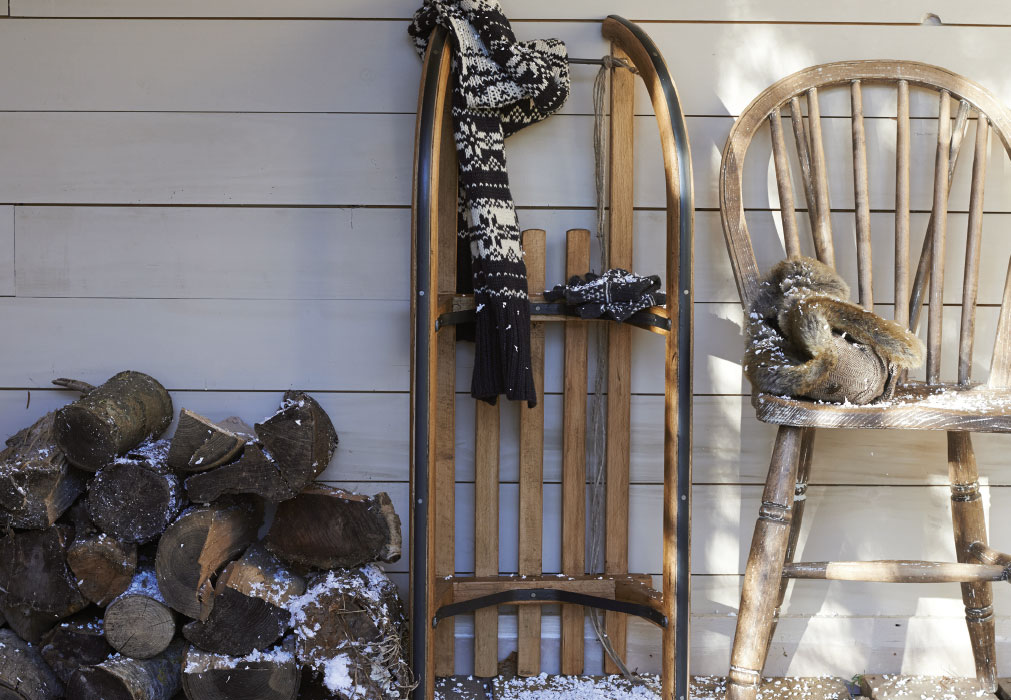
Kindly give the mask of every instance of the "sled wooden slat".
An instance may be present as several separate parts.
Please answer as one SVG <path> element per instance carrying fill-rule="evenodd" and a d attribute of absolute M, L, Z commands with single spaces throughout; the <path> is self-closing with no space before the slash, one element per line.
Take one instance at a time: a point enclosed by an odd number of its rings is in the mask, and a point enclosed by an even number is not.
<path fill-rule="evenodd" d="M 447 95 L 450 42 L 444 29 L 436 29 L 430 42 L 422 84 L 413 226 L 416 252 L 412 305 L 414 360 L 412 379 L 412 637 L 414 671 L 420 682 L 413 700 L 433 700 L 435 675 L 448 677 L 470 661 L 452 657 L 454 616 L 474 614 L 473 675 L 483 679 L 499 673 L 498 605 L 517 606 L 517 675 L 541 674 L 541 605 L 561 605 L 561 667 L 565 674 L 582 674 L 587 650 L 584 629 L 586 607 L 604 611 L 608 647 L 621 657 L 625 656 L 625 617 L 635 615 L 661 627 L 662 700 L 688 699 L 688 662 L 691 418 L 691 365 L 693 194 L 686 124 L 672 80 L 655 45 L 638 26 L 613 16 L 603 23 L 603 34 L 619 64 L 610 68 L 611 88 L 607 202 L 609 224 L 603 244 L 608 267 L 633 268 L 634 81 L 643 79 L 659 126 L 667 204 L 666 250 L 644 274 L 666 272 L 668 303 L 621 325 L 607 319 L 583 319 L 557 301 L 545 302 L 544 289 L 564 280 L 546 280 L 546 231 L 532 228 L 522 233 L 531 314 L 531 370 L 537 398 L 534 408 L 499 399 L 497 406 L 475 401 L 474 466 L 474 573 L 453 571 L 463 541 L 440 538 L 444 523 L 452 523 L 453 489 L 469 487 L 454 482 L 454 458 L 470 451 L 455 444 L 453 417 L 441 417 L 439 411 L 453 411 L 463 399 L 457 394 L 447 407 L 441 397 L 460 389 L 443 379 L 456 368 L 448 361 L 462 327 L 477 311 L 474 296 L 454 289 L 457 274 L 455 195 L 432 187 L 431 158 L 439 154 L 430 137 L 433 123 L 450 115 L 445 98 L 434 110 L 430 92 L 438 79 L 441 99 Z M 664 337 L 641 341 L 664 344 L 663 505 L 663 593 L 652 588 L 652 576 L 628 573 L 631 376 L 631 335 L 638 326 Z M 564 321 L 562 476 L 561 574 L 543 576 L 545 420 L 545 335 L 548 323 Z M 598 524 L 604 571 L 587 572 L 586 545 L 590 537 L 586 503 L 588 425 L 588 341 L 591 324 L 607 338 L 607 405 L 606 448 L 601 456 L 606 475 L 604 523 Z M 565 270 L 570 277 L 591 271 L 591 233 L 583 228 L 567 231 Z M 519 448 L 517 488 L 499 483 L 501 441 Z M 510 502 L 518 490 L 517 528 L 499 531 L 500 498 Z M 498 558 L 502 550 L 517 551 L 516 574 L 503 574 Z M 518 428 L 503 435 L 500 423 L 501 410 L 518 411 Z M 434 44 L 444 73 L 430 71 Z M 457 164 L 439 161 L 439 168 L 456 170 Z M 445 235 L 429 242 L 433 227 Z M 548 411 L 558 411 L 559 402 L 547 401 Z M 560 418 L 548 415 L 549 426 Z"/>
<path fill-rule="evenodd" d="M 519 575 L 539 575 L 542 571 L 542 537 L 544 430 L 543 384 L 544 378 L 544 326 L 533 322 L 530 333 L 531 358 L 537 402 L 533 408 L 520 404 L 519 441 L 519 526 L 518 531 Z M 517 672 L 521 677 L 540 674 L 541 612 L 539 606 L 524 606 L 518 611 Z M 523 232 L 522 243 L 527 270 L 528 286 L 532 289 L 543 289 L 545 285 L 545 231 L 533 229 Z"/>
<path fill-rule="evenodd" d="M 946 91 L 941 91 L 939 99 L 937 144 L 935 157 L 933 197 L 931 227 L 928 235 L 931 241 L 930 290 L 928 312 L 928 333 L 926 367 L 927 383 L 937 383 L 940 378 L 945 247 L 948 189 L 947 175 L 949 162 L 950 116 L 950 94 Z"/>
<path fill-rule="evenodd" d="M 500 443 L 500 413 L 499 406 L 475 400 L 475 514 L 480 514 L 475 520 L 475 575 L 480 576 L 493 576 L 499 573 L 499 465 Z M 494 606 L 475 611 L 474 632 L 474 675 L 481 677 L 489 677 L 497 674 L 498 656 L 498 608 Z"/>
<path fill-rule="evenodd" d="M 910 163 L 909 86 L 907 80 L 899 80 L 897 85 L 896 157 L 895 234 L 895 276 L 894 297 L 895 303 L 893 319 L 905 326 L 909 326 L 909 264 L 910 206 L 909 197 Z"/>
<path fill-rule="evenodd" d="M 797 227 L 794 198 L 788 157 L 783 134 L 781 113 L 778 108 L 773 110 L 769 117 L 773 152 L 780 206 L 786 253 L 788 257 L 800 255 L 800 245 Z"/>
<path fill-rule="evenodd" d="M 583 575 L 586 571 L 585 555 L 586 539 L 586 466 L 588 351 L 588 328 L 586 324 L 567 324 L 565 328 L 562 457 L 562 573 L 570 576 Z M 564 605 L 561 610 L 561 673 L 567 675 L 582 674 L 584 669 L 584 610 L 582 606 Z M 567 232 L 566 277 L 584 274 L 590 269 L 590 231 L 583 229 L 574 229 Z"/>
<path fill-rule="evenodd" d="M 856 210 L 856 239 L 858 274 L 858 302 L 866 309 L 873 311 L 871 234 L 870 221 L 866 136 L 864 126 L 862 89 L 860 80 L 856 80 L 851 83 L 852 138 L 854 173 L 854 187 Z"/>
<path fill-rule="evenodd" d="M 978 295 L 984 189 L 989 143 L 989 125 L 984 115 L 978 117 L 974 152 L 966 242 L 966 252 L 963 279 L 962 312 L 959 339 L 958 384 L 968 384 L 971 378 L 971 362 L 975 331 L 976 306 Z"/>
<path fill-rule="evenodd" d="M 605 533 L 604 567 L 607 574 L 625 574 L 628 568 L 628 500 L 631 390 L 630 383 L 631 361 L 631 328 L 623 324 L 608 326 L 606 440 Z M 634 117 L 634 76 L 626 72 L 614 72 L 611 88 L 611 144 L 609 205 L 610 209 L 608 267 L 631 270 L 633 265 L 633 239 L 632 216 L 634 201 L 633 177 L 634 173 L 633 133 Z M 626 645 L 626 617 L 610 611 L 605 614 L 607 633 L 612 646 L 620 656 L 624 657 Z M 620 669 L 606 656 L 604 667 L 606 673 L 616 673 Z M 629 59 L 624 51 L 617 47 L 611 51 L 614 58 Z"/>
<path fill-rule="evenodd" d="M 817 96 L 831 89 L 848 90 L 851 101 L 851 138 L 856 230 L 856 261 L 859 301 L 866 308 L 871 308 L 870 203 L 876 178 L 867 173 L 867 148 L 862 111 L 862 86 L 875 82 L 896 86 L 896 124 L 894 279 L 896 320 L 915 331 L 923 302 L 927 301 L 926 381 L 892 377 L 894 393 L 868 405 L 834 404 L 754 392 L 751 400 L 759 420 L 780 426 L 745 573 L 727 690 L 727 700 L 756 700 L 775 625 L 776 611 L 783 600 L 786 579 L 900 582 L 960 582 L 979 688 L 992 694 L 997 688 L 992 582 L 1009 580 L 1011 556 L 990 549 L 971 438 L 973 432 L 1011 432 L 1011 264 L 1006 278 L 988 381 L 984 385 L 970 381 L 981 273 L 983 206 L 990 133 L 995 131 L 1005 155 L 1011 155 L 1011 112 L 982 87 L 944 69 L 909 61 L 849 61 L 810 67 L 788 76 L 762 92 L 737 119 L 724 150 L 720 179 L 720 208 L 725 237 L 743 307 L 749 312 L 761 282 L 742 203 L 742 164 L 755 134 L 783 104 L 808 96 L 812 177 L 817 193 L 825 165 L 819 153 Z M 792 562 L 801 520 L 815 428 L 946 430 L 956 562 L 888 561 L 858 562 Z M 943 370 L 955 376 L 942 376 L 942 318 L 945 271 L 946 245 L 949 194 L 957 160 L 974 109 L 977 117 L 963 273 L 957 362 L 945 363 Z M 927 230 L 911 282 L 910 237 L 910 88 L 931 92 L 938 100 L 938 129 L 933 149 L 932 207 Z M 812 230 L 819 257 L 825 259 L 819 225 Z M 952 120 L 951 99 L 958 100 L 958 110 Z M 820 217 L 825 199 L 816 198 Z M 797 153 L 803 172 L 805 154 Z M 805 429 L 799 441 L 796 429 Z"/>

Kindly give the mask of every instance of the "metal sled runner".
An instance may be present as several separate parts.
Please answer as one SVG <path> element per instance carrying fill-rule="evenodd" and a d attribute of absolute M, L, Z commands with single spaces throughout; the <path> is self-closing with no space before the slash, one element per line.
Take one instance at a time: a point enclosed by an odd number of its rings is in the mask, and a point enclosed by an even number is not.
<path fill-rule="evenodd" d="M 602 33 L 612 44 L 612 57 L 625 60 L 636 69 L 611 68 L 609 196 L 609 266 L 632 269 L 634 89 L 635 73 L 643 79 L 659 126 L 666 197 L 665 258 L 667 306 L 647 309 L 623 324 L 578 319 L 561 304 L 545 302 L 545 231 L 527 229 L 522 238 L 531 295 L 531 346 L 538 406 L 503 403 L 496 407 L 456 394 L 456 325 L 471 318 L 474 298 L 456 293 L 457 162 L 450 115 L 451 55 L 447 33 L 440 28 L 432 34 L 423 67 L 416 136 L 412 238 L 412 594 L 412 662 L 418 683 L 415 698 L 433 699 L 435 677 L 454 674 L 455 615 L 474 614 L 474 676 L 486 677 L 498 674 L 498 605 L 518 605 L 518 674 L 540 674 L 541 604 L 561 604 L 561 673 L 582 674 L 585 605 L 605 610 L 608 638 L 618 654 L 625 656 L 627 615 L 636 615 L 662 627 L 662 698 L 688 698 L 689 555 L 691 465 L 693 193 L 688 137 L 675 86 L 657 48 L 639 27 L 614 15 L 603 22 Z M 663 342 L 664 388 L 663 410 L 662 587 L 654 591 L 651 576 L 629 574 L 629 486 L 632 335 L 643 330 L 659 334 L 642 342 Z M 588 323 L 607 323 L 606 522 L 604 533 L 604 574 L 586 574 Z M 542 561 L 545 408 L 544 393 L 545 327 L 552 323 L 564 323 L 564 376 L 562 396 L 561 515 L 561 572 L 544 575 Z M 518 572 L 503 575 L 499 566 L 499 488 L 517 490 L 514 484 L 499 484 L 500 411 L 518 411 L 518 532 L 502 533 L 518 540 Z M 456 489 L 474 494 L 474 575 L 457 576 Z M 456 406 L 474 406 L 474 481 L 457 484 Z M 590 232 L 570 229 L 566 242 L 566 275 L 586 273 L 590 268 Z"/>

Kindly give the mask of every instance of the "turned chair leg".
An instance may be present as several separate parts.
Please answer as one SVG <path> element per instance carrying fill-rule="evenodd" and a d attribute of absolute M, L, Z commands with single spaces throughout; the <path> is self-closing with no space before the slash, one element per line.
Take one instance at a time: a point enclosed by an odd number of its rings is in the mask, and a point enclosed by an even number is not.
<path fill-rule="evenodd" d="M 771 638 L 785 559 L 789 544 L 791 516 L 804 428 L 781 426 L 778 433 L 746 568 L 728 679 L 727 700 L 755 700 L 761 680 L 761 675 Z"/>
<path fill-rule="evenodd" d="M 794 493 L 794 499 L 789 536 L 784 563 L 792 563 L 794 560 L 806 503 L 806 495 L 814 446 L 815 428 L 805 428 L 802 436 L 798 468 Z M 790 580 L 785 578 L 781 581 L 774 619 L 778 622 L 781 607 L 784 601 Z"/>
<path fill-rule="evenodd" d="M 951 487 L 952 514 L 957 560 L 961 562 L 976 562 L 975 558 L 970 554 L 970 546 L 976 541 L 986 546 L 987 540 L 983 507 L 979 490 L 977 467 L 969 433 L 963 432 L 948 432 L 948 462 Z M 977 677 L 984 691 L 993 692 L 997 690 L 995 639 L 992 586 L 990 582 L 961 584 L 967 624 L 975 661 Z"/>

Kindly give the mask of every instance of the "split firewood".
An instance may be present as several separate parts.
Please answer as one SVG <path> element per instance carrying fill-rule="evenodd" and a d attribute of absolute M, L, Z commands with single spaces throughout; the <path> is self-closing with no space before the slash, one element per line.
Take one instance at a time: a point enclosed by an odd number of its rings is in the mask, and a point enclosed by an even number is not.
<path fill-rule="evenodd" d="M 297 493 L 306 487 L 329 465 L 338 444 L 338 436 L 328 415 L 312 397 L 302 391 L 287 391 L 279 409 L 273 416 L 255 426 L 255 432 L 260 442 L 278 466 L 287 485 Z"/>
<path fill-rule="evenodd" d="M 240 559 L 227 565 L 218 577 L 211 608 L 206 620 L 190 622 L 183 629 L 184 636 L 191 642 L 207 652 L 232 656 L 245 656 L 255 650 L 263 650 L 273 645 L 288 629 L 291 617 L 287 607 L 289 600 L 304 593 L 305 583 L 302 578 L 286 569 L 283 564 L 257 544 L 252 544 Z"/>
<path fill-rule="evenodd" d="M 67 682 L 74 671 L 83 666 L 95 665 L 106 659 L 113 651 L 104 637 L 102 618 L 95 612 L 90 612 L 86 610 L 73 618 L 57 625 L 43 637 L 41 651 L 42 656 L 63 683 Z"/>
<path fill-rule="evenodd" d="M 144 445 L 99 470 L 88 486 L 87 502 L 91 519 L 102 531 L 124 542 L 148 542 L 160 535 L 180 510 L 184 500 L 179 478 L 166 467 L 165 456 L 168 447 L 167 440 Z"/>
<path fill-rule="evenodd" d="M 196 472 L 208 470 L 227 463 L 239 455 L 245 443 L 253 438 L 253 429 L 235 417 L 216 423 L 187 409 L 181 409 L 176 431 L 172 439 L 168 457 L 168 465 L 177 471 Z"/>
<path fill-rule="evenodd" d="M 210 653 L 190 645 L 183 660 L 182 686 L 190 700 L 245 700 L 253 698 L 260 700 L 294 700 L 298 697 L 301 678 L 300 666 L 295 657 L 293 637 L 289 636 L 280 644 L 265 651 L 255 651 L 245 656 L 231 656 Z"/>
<path fill-rule="evenodd" d="M 22 529 L 40 529 L 52 525 L 70 506 L 84 490 L 84 475 L 72 467 L 56 444 L 54 428 L 55 412 L 50 412 L 29 427 L 20 431 L 6 441 L 6 448 L 0 452 L 0 524 Z"/>
<path fill-rule="evenodd" d="M 0 697 L 4 700 L 55 700 L 63 697 L 63 684 L 42 657 L 38 649 L 22 640 L 11 629 L 0 629 Z"/>
<path fill-rule="evenodd" d="M 66 562 L 66 548 L 73 528 L 63 524 L 58 524 L 42 530 L 10 531 L 0 539 L 0 563 L 0 603 L 5 607 L 25 607 L 35 611 L 52 614 L 59 618 L 66 617 L 84 608 L 89 603 L 80 592 Z"/>
<path fill-rule="evenodd" d="M 116 374 L 101 386 L 95 387 L 76 380 L 56 379 L 55 384 L 85 392 L 81 398 L 56 412 L 56 435 L 57 443 L 71 463 L 85 470 L 94 472 L 112 462 L 116 456 L 124 454 L 147 440 L 159 437 L 171 423 L 173 413 L 171 398 L 163 386 L 149 375 L 133 371 L 126 371 Z"/>
<path fill-rule="evenodd" d="M 402 543 L 401 523 L 388 495 L 382 491 L 371 498 L 315 482 L 295 498 L 279 504 L 264 545 L 282 560 L 294 566 L 322 569 L 353 567 L 372 561 L 396 562 L 401 555 Z"/>
<path fill-rule="evenodd" d="M 179 516 L 164 532 L 158 543 L 155 566 L 159 588 L 168 605 L 180 613 L 195 619 L 205 620 L 211 608 L 214 591 L 212 578 L 223 565 L 238 557 L 256 538 L 261 516 L 252 506 L 242 504 L 192 507 Z"/>
<path fill-rule="evenodd" d="M 48 632 L 62 619 L 55 614 L 33 610 L 26 606 L 8 606 L 0 605 L 0 609 L 10 629 L 14 631 L 20 638 L 34 645 L 40 645 L 44 635 Z"/>
<path fill-rule="evenodd" d="M 138 571 L 128 589 L 107 606 L 104 619 L 105 637 L 112 647 L 126 656 L 141 659 L 151 658 L 161 653 L 169 646 L 176 634 L 176 613 L 164 603 L 153 568 L 148 566 Z"/>
<path fill-rule="evenodd" d="M 178 638 L 159 656 L 149 659 L 135 659 L 123 656 L 114 656 L 94 666 L 80 668 L 72 674 L 67 686 L 67 697 L 76 700 L 171 700 L 180 689 L 181 663 L 185 644 Z"/>
<path fill-rule="evenodd" d="M 276 464 L 266 455 L 261 447 L 255 444 L 247 444 L 240 458 L 229 464 L 191 476 L 186 479 L 185 485 L 188 498 L 193 502 L 210 503 L 227 494 L 255 494 L 270 502 L 277 503 L 294 497 L 299 493 L 288 485 Z"/>
<path fill-rule="evenodd" d="M 345 570 L 320 573 L 310 581 L 305 594 L 290 603 L 295 630 L 296 654 L 300 662 L 320 675 L 327 690 L 339 697 L 374 700 L 406 696 L 411 686 L 411 675 L 406 659 L 406 622 L 396 587 L 376 565 L 370 565 L 358 570 Z"/>
<path fill-rule="evenodd" d="M 78 537 L 66 551 L 67 563 L 75 578 L 78 588 L 87 599 L 101 606 L 107 605 L 129 587 L 137 567 L 137 544 L 122 542 L 104 533 L 87 533 L 82 537 Z"/>

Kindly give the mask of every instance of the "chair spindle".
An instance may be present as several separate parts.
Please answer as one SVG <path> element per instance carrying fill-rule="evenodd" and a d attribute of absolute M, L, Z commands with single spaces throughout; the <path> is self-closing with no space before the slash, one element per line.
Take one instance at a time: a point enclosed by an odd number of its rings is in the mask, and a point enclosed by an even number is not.
<path fill-rule="evenodd" d="M 958 369 L 958 384 L 968 384 L 971 377 L 971 368 L 978 287 L 978 275 L 980 255 L 984 189 L 988 152 L 989 124 L 984 114 L 978 114 L 972 173 L 963 284 L 962 311 L 959 344 Z"/>
<path fill-rule="evenodd" d="M 895 256 L 894 320 L 909 327 L 909 241 L 910 223 L 909 212 L 910 142 L 909 119 L 909 85 L 907 80 L 899 80 L 897 87 L 896 167 L 895 224 Z"/>
<path fill-rule="evenodd" d="M 810 88 L 807 92 L 808 111 L 811 147 L 811 165 L 812 177 L 815 188 L 816 211 L 815 226 L 812 230 L 817 257 L 820 261 L 834 268 L 834 253 L 831 226 L 831 209 L 829 197 L 827 170 L 821 127 L 820 112 L 817 88 Z"/>
<path fill-rule="evenodd" d="M 815 197 L 811 171 L 809 140 L 806 128 L 803 121 L 803 114 L 800 100 L 798 96 L 793 96 L 790 101 L 791 109 L 791 120 L 795 138 L 799 164 L 801 169 L 802 181 L 811 229 L 815 228 L 817 206 Z"/>
<path fill-rule="evenodd" d="M 866 140 L 864 124 L 861 81 L 855 80 L 850 83 L 851 93 L 852 146 L 853 150 L 856 244 L 858 271 L 858 284 L 859 302 L 866 310 L 873 310 L 871 233 Z"/>
<path fill-rule="evenodd" d="M 789 162 L 784 140 L 780 109 L 776 107 L 769 115 L 772 144 L 784 237 L 785 249 L 787 257 L 795 257 L 801 254 L 795 209 L 795 204 Z"/>
<path fill-rule="evenodd" d="M 929 234 L 931 242 L 930 269 L 930 288 L 928 314 L 927 383 L 934 384 L 939 382 L 942 329 L 945 239 L 949 183 L 949 143 L 951 136 L 950 95 L 948 91 L 940 91 L 938 114 L 938 131 L 935 161 L 931 224 Z"/>

